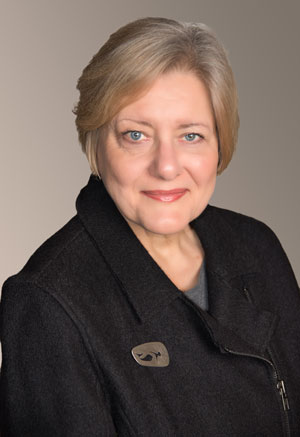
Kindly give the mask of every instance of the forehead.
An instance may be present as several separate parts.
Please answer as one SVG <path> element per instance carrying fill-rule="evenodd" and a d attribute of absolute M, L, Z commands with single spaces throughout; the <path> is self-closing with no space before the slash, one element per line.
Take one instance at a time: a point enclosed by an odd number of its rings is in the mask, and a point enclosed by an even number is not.
<path fill-rule="evenodd" d="M 138 97 L 123 107 L 117 115 L 116 119 L 119 120 L 125 118 L 136 117 L 137 115 L 152 118 L 159 117 L 164 119 L 168 117 L 178 118 L 191 117 L 201 117 L 207 119 L 207 121 L 213 122 L 213 112 L 210 97 L 206 87 L 202 81 L 193 72 L 173 71 L 161 75 L 152 82 L 150 86 L 143 90 Z"/>

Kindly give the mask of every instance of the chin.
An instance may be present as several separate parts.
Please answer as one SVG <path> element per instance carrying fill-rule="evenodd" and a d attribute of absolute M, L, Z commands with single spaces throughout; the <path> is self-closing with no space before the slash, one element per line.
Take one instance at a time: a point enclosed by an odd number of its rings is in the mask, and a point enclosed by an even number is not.
<path fill-rule="evenodd" d="M 189 222 L 189 220 L 174 220 L 168 219 L 170 220 L 157 220 L 150 223 L 149 222 L 145 223 L 143 227 L 148 231 L 156 234 L 165 235 L 169 235 L 178 233 L 182 231 L 188 226 Z"/>

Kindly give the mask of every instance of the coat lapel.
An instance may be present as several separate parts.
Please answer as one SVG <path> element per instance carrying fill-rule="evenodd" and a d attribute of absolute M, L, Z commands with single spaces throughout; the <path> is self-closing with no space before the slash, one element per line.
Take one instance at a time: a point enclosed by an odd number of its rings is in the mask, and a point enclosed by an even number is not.
<path fill-rule="evenodd" d="M 191 225 L 197 233 L 203 246 L 206 258 L 206 262 L 209 296 L 209 314 L 217 322 L 218 328 L 214 327 L 218 338 L 218 343 L 237 352 L 256 355 L 263 355 L 278 323 L 277 316 L 264 309 L 256 307 L 248 298 L 244 290 L 246 286 L 255 292 L 261 284 L 260 266 L 256 262 L 256 256 L 243 243 L 243 236 L 226 217 L 227 211 L 208 206 L 205 210 Z M 237 218 L 242 216 L 235 214 Z"/>
<path fill-rule="evenodd" d="M 276 316 L 268 311 L 260 309 L 247 300 L 242 290 L 234 287 L 224 279 L 208 271 L 208 282 L 210 309 L 209 313 L 218 324 L 218 329 L 215 330 L 218 344 L 225 348 L 233 350 L 240 353 L 264 356 L 267 347 L 277 325 L 278 320 Z"/>
<path fill-rule="evenodd" d="M 119 212 L 104 187 L 102 182 L 92 176 L 87 186 L 81 191 L 76 204 L 79 217 L 88 232 L 96 244 L 108 267 L 119 284 L 140 321 L 146 322 L 164 307 L 179 297 L 181 293 L 159 267 L 137 238 L 125 220 Z"/>

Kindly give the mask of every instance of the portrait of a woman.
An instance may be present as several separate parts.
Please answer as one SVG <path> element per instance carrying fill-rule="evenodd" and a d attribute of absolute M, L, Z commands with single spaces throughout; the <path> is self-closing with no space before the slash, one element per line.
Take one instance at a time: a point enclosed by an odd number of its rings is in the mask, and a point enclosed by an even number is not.
<path fill-rule="evenodd" d="M 112 34 L 84 70 L 78 82 L 79 100 L 74 110 L 80 142 L 89 162 L 92 175 L 76 200 L 77 214 L 33 254 L 23 269 L 4 283 L 1 305 L 1 337 L 3 356 L 0 384 L 1 435 L 18 437 L 63 436 L 237 436 L 300 436 L 300 297 L 298 285 L 287 257 L 274 233 L 262 222 L 241 214 L 209 205 L 218 177 L 230 163 L 237 141 L 239 122 L 236 85 L 226 52 L 212 30 L 204 24 L 187 23 L 165 18 L 144 18 L 129 23 Z"/>

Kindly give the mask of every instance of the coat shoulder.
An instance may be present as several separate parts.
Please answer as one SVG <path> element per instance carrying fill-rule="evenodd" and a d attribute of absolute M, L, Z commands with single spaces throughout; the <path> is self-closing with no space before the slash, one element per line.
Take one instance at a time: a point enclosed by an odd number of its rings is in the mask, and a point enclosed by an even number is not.
<path fill-rule="evenodd" d="M 252 217 L 225 209 L 213 206 L 209 206 L 207 212 L 210 221 L 214 223 L 215 228 L 218 229 L 218 235 L 219 239 L 225 239 L 219 244 L 224 246 L 223 251 L 234 251 L 238 253 L 238 257 L 248 259 L 252 259 L 252 265 L 254 266 L 265 275 L 268 270 L 271 276 L 276 276 L 280 275 L 291 280 L 295 285 L 297 282 L 286 254 L 278 238 L 272 229 L 263 222 Z"/>
<path fill-rule="evenodd" d="M 262 242 L 274 244 L 280 244 L 278 239 L 276 235 L 273 231 L 268 225 L 261 221 L 250 216 L 240 213 L 226 209 L 214 206 L 209 206 L 208 209 L 209 214 L 218 222 L 220 227 L 226 227 L 230 229 L 235 235 L 240 237 L 243 239 L 249 239 L 250 246 L 257 241 L 261 244 Z"/>
<path fill-rule="evenodd" d="M 75 216 L 65 225 L 41 245 L 33 254 L 20 272 L 6 280 L 3 285 L 0 309 L 0 317 L 2 312 L 16 307 L 15 301 L 22 305 L 28 301 L 34 306 L 38 302 L 43 301 L 47 307 L 47 302 L 55 301 L 57 306 L 63 309 L 64 313 L 71 318 L 80 331 L 87 325 L 92 310 L 97 307 L 99 312 L 107 298 L 105 296 L 105 289 L 112 289 L 113 278 L 92 238 L 82 224 L 79 217 Z"/>
<path fill-rule="evenodd" d="M 4 283 L 3 288 L 16 285 L 21 283 L 25 283 L 39 286 L 45 282 L 50 285 L 52 278 L 54 282 L 61 282 L 72 269 L 74 273 L 78 270 L 77 265 L 81 263 L 87 251 L 93 251 L 94 248 L 85 229 L 77 215 L 67 222 L 64 226 L 51 236 L 33 253 L 24 266 L 18 273 L 8 278 Z"/>

